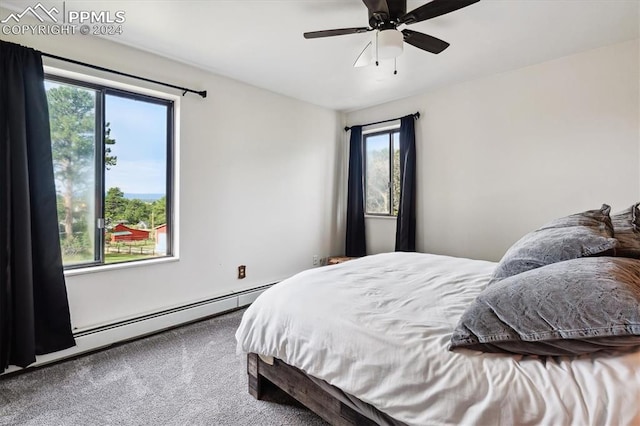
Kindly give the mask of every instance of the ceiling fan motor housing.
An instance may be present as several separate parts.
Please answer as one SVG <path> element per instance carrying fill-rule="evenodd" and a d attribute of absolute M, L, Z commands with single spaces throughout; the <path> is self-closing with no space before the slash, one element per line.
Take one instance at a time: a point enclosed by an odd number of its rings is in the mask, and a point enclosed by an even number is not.
<path fill-rule="evenodd" d="M 387 0 L 387 4 L 389 13 L 389 17 L 388 20 L 395 21 L 406 13 L 407 5 L 406 0 Z M 376 17 L 375 11 L 368 10 L 369 24 L 371 28 L 381 29 L 383 28 L 379 28 L 381 21 L 378 19 Z"/>

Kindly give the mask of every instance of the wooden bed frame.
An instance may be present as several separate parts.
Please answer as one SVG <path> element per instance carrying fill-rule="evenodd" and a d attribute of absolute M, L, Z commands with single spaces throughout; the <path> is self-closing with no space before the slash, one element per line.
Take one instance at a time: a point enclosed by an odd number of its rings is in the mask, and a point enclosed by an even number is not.
<path fill-rule="evenodd" d="M 302 371 L 275 358 L 273 365 L 267 364 L 256 353 L 248 353 L 247 358 L 248 388 L 250 394 L 257 399 L 260 400 L 276 387 L 286 393 L 331 424 L 336 426 L 351 425 L 376 425 L 376 423 L 342 402 L 328 393 L 315 383 Z"/>

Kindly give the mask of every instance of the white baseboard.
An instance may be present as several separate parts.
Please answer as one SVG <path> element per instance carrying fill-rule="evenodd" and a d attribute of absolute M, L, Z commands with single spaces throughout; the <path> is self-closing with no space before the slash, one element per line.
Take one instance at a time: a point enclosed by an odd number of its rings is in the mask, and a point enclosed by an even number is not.
<path fill-rule="evenodd" d="M 265 290 L 270 286 L 265 286 L 256 289 L 203 302 L 180 309 L 174 309 L 170 311 L 119 324 L 81 333 L 75 337 L 76 346 L 65 350 L 49 354 L 37 356 L 36 362 L 28 367 L 36 367 L 107 347 L 113 344 L 137 338 L 201 319 L 251 304 Z M 11 365 L 3 374 L 8 374 L 22 369 Z"/>

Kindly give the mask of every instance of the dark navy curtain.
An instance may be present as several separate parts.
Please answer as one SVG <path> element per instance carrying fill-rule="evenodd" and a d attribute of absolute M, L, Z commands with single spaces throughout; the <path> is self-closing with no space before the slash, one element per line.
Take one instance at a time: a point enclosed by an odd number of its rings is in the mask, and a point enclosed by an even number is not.
<path fill-rule="evenodd" d="M 347 208 L 346 237 L 346 244 L 345 255 L 352 257 L 360 257 L 366 255 L 365 225 L 364 216 L 364 193 L 363 160 L 362 126 L 352 126 L 351 131 L 349 149 L 348 193 Z"/>
<path fill-rule="evenodd" d="M 415 130 L 415 120 L 414 115 L 409 115 L 401 118 L 400 137 L 400 193 L 399 208 L 396 229 L 396 238 L 395 251 L 415 251 L 416 217 L 416 163 Z"/>
<path fill-rule="evenodd" d="M 9 365 L 26 366 L 34 362 L 36 354 L 44 354 L 68 348 L 74 345 L 61 256 L 47 102 L 44 86 L 44 76 L 40 52 L 0 40 L 0 373 Z"/>

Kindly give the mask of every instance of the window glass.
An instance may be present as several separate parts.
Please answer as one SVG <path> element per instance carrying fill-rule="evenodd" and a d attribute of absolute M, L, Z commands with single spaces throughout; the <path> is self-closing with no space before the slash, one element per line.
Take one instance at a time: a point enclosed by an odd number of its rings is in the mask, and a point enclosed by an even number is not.
<path fill-rule="evenodd" d="M 105 171 L 105 223 L 106 227 L 105 252 L 105 263 L 111 263 L 166 255 L 167 198 L 166 196 L 167 184 L 167 105 L 148 102 L 115 95 L 107 94 L 105 105 L 106 126 Z"/>
<path fill-rule="evenodd" d="M 64 265 L 69 265 L 95 262 L 100 257 L 96 247 L 96 207 L 95 203 L 96 171 L 95 151 L 96 143 L 96 91 L 72 85 L 47 82 L 46 87 L 50 119 L 52 151 L 57 198 L 57 206 L 61 247 Z"/>
<path fill-rule="evenodd" d="M 389 163 L 390 153 L 389 138 L 388 134 L 366 136 L 366 212 L 374 214 L 388 214 L 390 202 L 390 172 Z"/>

